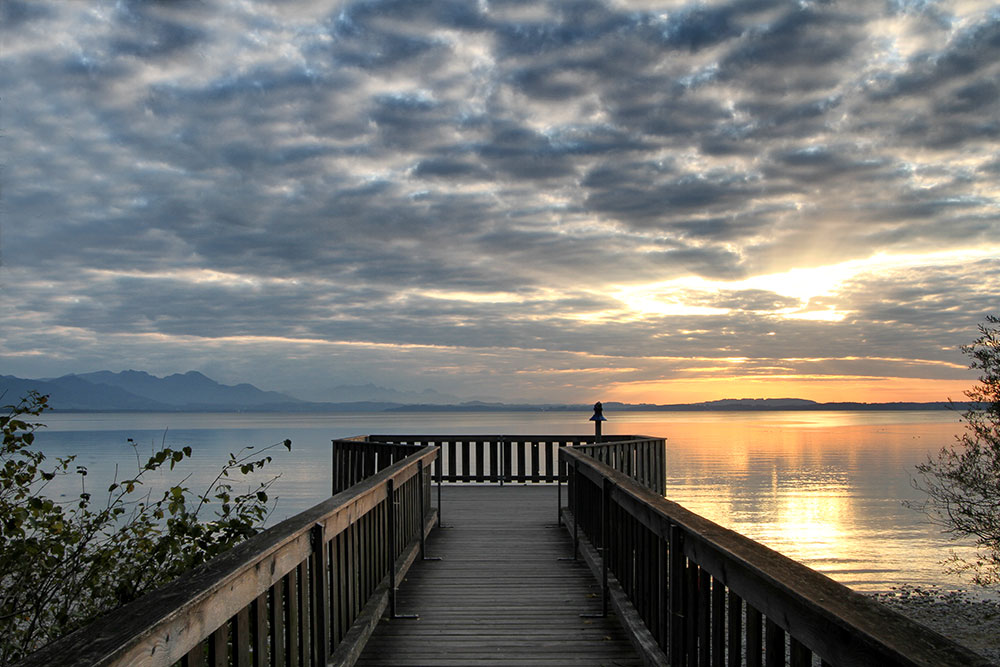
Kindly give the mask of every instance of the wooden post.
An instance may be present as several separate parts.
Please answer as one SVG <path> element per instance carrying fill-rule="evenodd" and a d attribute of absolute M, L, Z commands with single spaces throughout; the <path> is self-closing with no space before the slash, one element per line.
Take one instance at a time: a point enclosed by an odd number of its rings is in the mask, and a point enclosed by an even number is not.
<path fill-rule="evenodd" d="M 610 549 L 609 545 L 611 529 L 610 525 L 611 491 L 613 487 L 613 483 L 605 477 L 602 484 L 601 501 L 601 539 L 603 568 L 602 569 L 602 616 L 607 617 L 609 606 L 609 567 Z"/>
<path fill-rule="evenodd" d="M 728 667 L 739 667 L 742 663 L 743 643 L 742 639 L 743 613 L 742 599 L 730 589 L 728 595 L 728 607 L 727 614 L 728 658 L 727 663 Z"/>
<path fill-rule="evenodd" d="M 388 524 L 389 584 L 390 616 L 394 619 L 415 619 L 418 615 L 402 615 L 397 613 L 396 598 L 396 560 L 397 556 L 396 537 L 396 516 L 394 496 L 394 481 L 390 478 L 387 482 Z M 421 526 L 421 533 L 424 531 Z"/>
<path fill-rule="evenodd" d="M 325 529 L 323 523 L 315 523 L 310 532 L 312 551 L 310 566 L 312 599 L 311 612 L 313 646 L 313 658 L 317 664 L 325 665 L 329 657 L 330 645 L 330 622 L 329 585 L 327 577 L 328 562 L 325 538 Z"/>
<path fill-rule="evenodd" d="M 444 458 L 443 445 L 439 443 L 438 446 L 438 456 L 435 463 L 437 474 L 437 511 L 438 509 L 437 522 L 438 528 L 442 528 L 442 509 L 441 498 L 443 475 L 443 468 Z"/>
<path fill-rule="evenodd" d="M 686 586 L 686 576 L 685 558 L 683 552 L 683 533 L 679 526 L 671 524 L 669 530 L 669 612 L 670 616 L 669 625 L 669 648 L 670 664 L 675 665 L 682 665 L 684 661 L 685 614 L 684 607 L 684 590 Z"/>

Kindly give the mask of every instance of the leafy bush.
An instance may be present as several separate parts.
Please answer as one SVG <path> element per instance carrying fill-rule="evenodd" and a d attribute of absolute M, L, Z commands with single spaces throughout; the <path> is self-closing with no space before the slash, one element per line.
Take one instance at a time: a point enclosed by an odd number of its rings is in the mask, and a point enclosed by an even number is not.
<path fill-rule="evenodd" d="M 0 450 L 0 664 L 8 664 L 84 624 L 103 613 L 135 599 L 260 531 L 269 513 L 268 491 L 277 476 L 251 486 L 245 494 L 234 491 L 231 475 L 248 475 L 271 462 L 271 456 L 261 454 L 280 445 L 291 448 L 289 439 L 254 452 L 251 446 L 231 455 L 207 490 L 195 495 L 180 480 L 155 499 L 142 488 L 152 472 L 169 469 L 193 454 L 191 448 L 160 447 L 143 463 L 135 445 L 137 469 L 134 475 L 113 482 L 98 501 L 85 490 L 86 467 L 73 464 L 76 457 L 56 458 L 53 464 L 34 446 L 35 432 L 44 425 L 34 421 L 48 406 L 48 397 L 31 392 L 0 417 L 4 441 Z M 57 476 L 78 475 L 83 491 L 66 503 L 45 496 L 46 488 Z M 209 508 L 214 512 L 210 519 L 201 519 Z"/>
<path fill-rule="evenodd" d="M 973 538 L 977 548 L 976 557 L 969 559 L 954 554 L 948 561 L 949 570 L 970 576 L 973 582 L 982 586 L 1000 586 L 1000 318 L 990 315 L 979 327 L 980 336 L 971 344 L 961 348 L 971 359 L 970 368 L 982 371 L 978 383 L 965 394 L 975 405 L 963 414 L 966 430 L 952 446 L 943 448 L 935 457 L 917 466 L 920 478 L 915 485 L 928 494 L 928 501 L 919 506 L 957 538 Z"/>

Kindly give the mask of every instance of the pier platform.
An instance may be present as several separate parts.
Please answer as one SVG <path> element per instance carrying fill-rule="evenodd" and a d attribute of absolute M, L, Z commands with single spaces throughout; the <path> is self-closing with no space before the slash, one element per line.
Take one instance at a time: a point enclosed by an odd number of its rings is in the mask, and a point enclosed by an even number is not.
<path fill-rule="evenodd" d="M 442 499 L 443 527 L 433 533 L 426 543 L 427 556 L 441 557 L 442 561 L 417 561 L 398 589 L 397 614 L 419 614 L 417 619 L 385 619 L 375 630 L 357 664 L 371 666 L 434 665 L 642 665 L 640 659 L 613 614 L 605 618 L 580 616 L 601 612 L 601 588 L 583 561 L 559 560 L 572 556 L 573 544 L 565 528 L 557 525 L 557 490 L 553 485 L 445 486 Z"/>

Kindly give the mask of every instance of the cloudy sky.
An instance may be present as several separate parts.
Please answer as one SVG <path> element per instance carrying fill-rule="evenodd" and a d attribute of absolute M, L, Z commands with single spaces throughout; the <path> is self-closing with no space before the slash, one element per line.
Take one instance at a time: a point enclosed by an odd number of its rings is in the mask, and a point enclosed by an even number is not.
<path fill-rule="evenodd" d="M 0 156 L 3 319 L 0 329 L 0 373 L 31 377 L 132 367 L 160 375 L 197 369 L 225 383 L 245 382 L 321 401 L 338 385 L 361 383 L 507 400 L 683 402 L 731 397 L 780 397 L 865 401 L 958 399 L 975 378 L 957 347 L 972 340 L 985 314 L 1000 312 L 1000 16 L 995 3 L 970 0 L 807 1 L 337 0 L 42 1 L 3 0 L 0 4 Z"/>

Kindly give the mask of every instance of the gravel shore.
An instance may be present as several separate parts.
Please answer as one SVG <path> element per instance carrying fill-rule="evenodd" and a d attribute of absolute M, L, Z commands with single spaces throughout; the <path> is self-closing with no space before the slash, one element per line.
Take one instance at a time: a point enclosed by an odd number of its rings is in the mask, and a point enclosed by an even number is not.
<path fill-rule="evenodd" d="M 883 593 L 872 594 L 875 598 L 893 609 L 973 650 L 1000 666 L 1000 599 L 985 597 L 977 591 L 947 591 L 935 588 L 902 587 Z"/>

